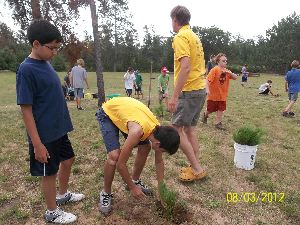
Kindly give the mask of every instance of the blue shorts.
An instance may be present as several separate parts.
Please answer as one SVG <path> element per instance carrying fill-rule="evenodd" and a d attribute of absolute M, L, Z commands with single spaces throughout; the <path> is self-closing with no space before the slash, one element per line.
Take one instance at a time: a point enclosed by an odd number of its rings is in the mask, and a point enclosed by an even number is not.
<path fill-rule="evenodd" d="M 99 124 L 103 139 L 106 147 L 107 153 L 111 152 L 111 151 L 120 149 L 119 134 L 119 129 L 111 120 L 101 107 L 100 107 L 98 111 L 96 113 L 96 118 Z M 150 144 L 149 140 L 146 139 L 145 141 L 141 141 L 137 144 L 140 145 Z M 127 137 L 129 135 L 125 133 L 121 131 L 121 132 L 126 140 Z"/>
<path fill-rule="evenodd" d="M 248 80 L 247 76 L 242 76 L 242 82 L 247 82 L 247 78 Z"/>
<path fill-rule="evenodd" d="M 74 88 L 74 92 L 75 98 L 83 98 L 83 88 Z"/>
<path fill-rule="evenodd" d="M 126 93 L 126 94 L 129 98 L 132 94 L 132 89 L 125 89 Z"/>
<path fill-rule="evenodd" d="M 50 158 L 48 158 L 48 163 L 42 163 L 38 161 L 35 159 L 34 148 L 32 144 L 30 142 L 29 146 L 30 166 L 30 172 L 32 176 L 48 176 L 55 175 L 58 171 L 60 163 L 61 162 L 72 158 L 75 156 L 74 153 L 70 140 L 69 141 L 68 136 L 67 134 L 62 137 L 52 142 L 44 144 L 50 156 Z"/>
<path fill-rule="evenodd" d="M 294 101 L 296 101 L 298 97 L 298 92 L 294 93 L 288 93 L 288 96 L 289 100 Z"/>

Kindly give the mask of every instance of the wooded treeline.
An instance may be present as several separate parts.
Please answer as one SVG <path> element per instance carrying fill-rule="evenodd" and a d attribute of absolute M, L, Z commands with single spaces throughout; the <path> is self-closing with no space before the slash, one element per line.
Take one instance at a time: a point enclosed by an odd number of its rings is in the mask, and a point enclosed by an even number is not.
<path fill-rule="evenodd" d="M 53 59 L 52 63 L 57 71 L 67 71 L 79 57 L 85 59 L 87 71 L 96 71 L 94 40 L 92 36 L 86 36 L 84 40 L 79 40 L 73 32 L 78 28 L 70 26 L 78 17 L 78 8 L 89 6 L 89 0 L 56 0 L 43 1 L 35 0 L 6 0 L 14 11 L 14 18 L 21 26 L 22 30 L 16 33 L 11 30 L 5 23 L 0 23 L 0 70 L 16 70 L 18 64 L 28 55 L 30 48 L 24 33 L 30 21 L 34 18 L 33 13 L 50 21 L 59 27 L 64 36 L 63 50 Z M 143 34 L 138 34 L 130 20 L 128 4 L 127 0 L 97 0 L 96 4 L 98 16 L 101 58 L 103 71 L 125 71 L 130 66 L 145 72 L 150 70 L 150 64 L 152 60 L 154 71 L 159 71 L 162 65 L 166 65 L 169 70 L 173 72 L 173 51 L 171 46 L 173 34 L 168 37 L 162 37 L 156 34 L 154 27 L 145 26 L 142 42 L 137 38 Z M 193 26 L 192 28 L 200 38 L 203 44 L 206 60 L 213 54 L 221 52 L 227 54 L 230 68 L 238 73 L 243 64 L 249 64 L 249 71 L 258 72 L 270 72 L 283 74 L 289 69 L 289 65 L 293 59 L 300 59 L 300 16 L 293 12 L 290 16 L 282 19 L 275 25 L 266 31 L 265 37 L 260 35 L 256 40 L 243 38 L 222 30 L 217 27 L 203 27 Z M 34 10 L 34 2 L 38 4 L 38 10 Z"/>

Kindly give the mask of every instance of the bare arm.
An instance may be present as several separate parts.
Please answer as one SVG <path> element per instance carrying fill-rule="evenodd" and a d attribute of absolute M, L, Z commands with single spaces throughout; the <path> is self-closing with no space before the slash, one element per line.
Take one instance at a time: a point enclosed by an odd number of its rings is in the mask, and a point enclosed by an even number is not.
<path fill-rule="evenodd" d="M 70 74 L 70 82 L 72 88 L 73 86 L 73 76 L 71 72 Z"/>
<path fill-rule="evenodd" d="M 35 159 L 42 163 L 46 163 L 49 161 L 46 159 L 50 158 L 48 152 L 46 148 L 42 143 L 41 141 L 37 130 L 35 121 L 33 117 L 32 110 L 32 106 L 30 105 L 21 105 L 21 110 L 23 118 L 24 123 L 28 133 L 31 139 L 32 143 L 34 147 Z"/>
<path fill-rule="evenodd" d="M 139 142 L 143 134 L 143 131 L 140 125 L 134 122 L 128 122 L 128 130 L 129 130 L 127 139 L 125 141 L 118 159 L 117 166 L 116 164 L 117 169 L 125 183 L 127 184 L 132 194 L 135 198 L 141 198 L 145 196 L 141 189 L 134 184 L 128 170 L 127 165 L 126 165 L 129 158 L 133 149 Z"/>
<path fill-rule="evenodd" d="M 285 85 L 285 90 L 287 93 L 288 89 L 288 82 L 286 80 Z"/>
<path fill-rule="evenodd" d="M 169 102 L 168 108 L 170 112 L 175 112 L 176 110 L 178 99 L 179 96 L 188 77 L 190 70 L 190 61 L 189 57 L 184 57 L 180 59 L 181 68 L 179 74 L 178 73 L 178 78 L 176 82 L 173 95 L 170 101 Z"/>

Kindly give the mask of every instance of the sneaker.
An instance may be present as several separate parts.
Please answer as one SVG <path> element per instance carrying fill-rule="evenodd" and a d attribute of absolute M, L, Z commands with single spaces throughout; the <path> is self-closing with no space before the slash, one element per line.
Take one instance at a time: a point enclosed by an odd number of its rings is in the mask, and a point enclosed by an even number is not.
<path fill-rule="evenodd" d="M 134 181 L 135 185 L 136 185 L 141 188 L 142 192 L 147 196 L 153 196 L 153 190 L 147 186 L 139 179 Z"/>
<path fill-rule="evenodd" d="M 112 202 L 113 196 L 112 194 L 108 194 L 103 191 L 101 191 L 100 196 L 100 200 L 98 205 L 99 207 L 100 212 L 104 214 L 108 214 L 111 210 L 112 206 Z"/>
<path fill-rule="evenodd" d="M 51 212 L 47 210 L 44 215 L 44 217 L 47 222 L 61 224 L 66 224 L 71 223 L 76 221 L 77 217 L 71 213 L 64 212 L 62 209 L 58 208 L 53 212 Z"/>
<path fill-rule="evenodd" d="M 153 196 L 153 194 L 154 194 L 152 189 L 147 186 L 139 179 L 137 180 L 133 180 L 133 181 L 135 184 L 136 185 L 141 188 L 142 192 L 147 196 Z M 129 190 L 128 186 L 126 184 L 125 189 L 128 190 Z"/>
<path fill-rule="evenodd" d="M 208 114 L 207 116 L 205 112 L 204 111 L 202 119 L 202 123 L 207 124 L 208 116 Z"/>
<path fill-rule="evenodd" d="M 289 112 L 289 115 L 294 116 L 295 116 L 295 113 L 293 112 Z"/>
<path fill-rule="evenodd" d="M 215 124 L 215 128 L 221 130 L 226 130 L 223 126 L 222 122 L 217 123 L 219 124 Z"/>
<path fill-rule="evenodd" d="M 76 108 L 79 110 L 84 110 L 84 108 L 80 107 Z"/>
<path fill-rule="evenodd" d="M 56 197 L 56 202 L 58 206 L 65 204 L 69 202 L 75 202 L 80 201 L 85 198 L 85 195 L 83 194 L 77 193 L 67 192 L 64 197 Z"/>
<path fill-rule="evenodd" d="M 285 111 L 282 113 L 282 116 L 286 117 L 290 117 L 288 118 L 293 117 L 289 112 Z"/>

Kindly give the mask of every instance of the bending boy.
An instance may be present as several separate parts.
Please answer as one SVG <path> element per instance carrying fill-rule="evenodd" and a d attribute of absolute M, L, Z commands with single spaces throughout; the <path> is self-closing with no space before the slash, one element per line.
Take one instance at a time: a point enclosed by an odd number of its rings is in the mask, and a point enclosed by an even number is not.
<path fill-rule="evenodd" d="M 113 195 L 111 188 L 116 168 L 117 169 L 133 196 L 138 199 L 142 199 L 147 194 L 152 191 L 140 181 L 140 176 L 148 155 L 152 148 L 155 152 L 155 159 L 156 173 L 158 184 L 163 181 L 164 175 L 164 164 L 162 156 L 163 151 L 172 154 L 177 152 L 180 140 L 178 132 L 170 126 L 161 126 L 156 118 L 150 110 L 142 103 L 135 99 L 128 97 L 115 97 L 103 104 L 97 112 L 96 115 L 107 151 L 107 159 L 104 166 L 104 188 L 100 194 L 100 200 L 99 207 L 101 212 L 105 214 L 110 213 Z M 130 156 L 134 146 L 138 146 L 138 150 L 136 156 L 132 175 L 130 175 L 126 164 Z M 119 139 L 119 130 L 123 134 L 126 139 L 121 149 Z"/>

